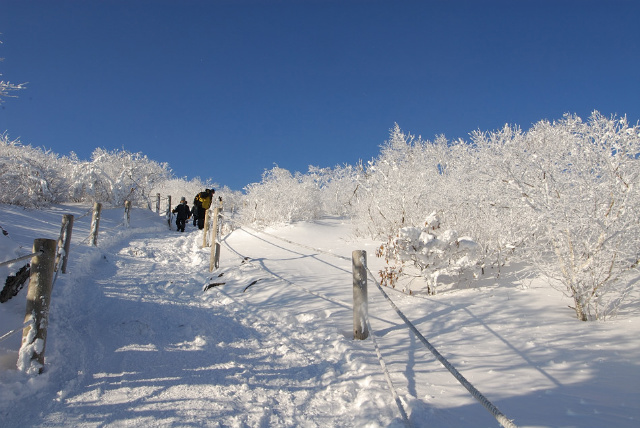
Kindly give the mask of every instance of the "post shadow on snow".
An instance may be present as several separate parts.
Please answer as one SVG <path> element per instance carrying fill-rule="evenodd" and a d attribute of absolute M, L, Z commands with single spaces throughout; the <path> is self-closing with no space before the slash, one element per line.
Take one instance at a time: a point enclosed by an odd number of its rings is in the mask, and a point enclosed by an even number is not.
<path fill-rule="evenodd" d="M 589 414 L 598 414 L 602 422 L 591 426 L 633 426 L 640 418 L 640 390 L 630 391 L 630 402 L 616 410 L 617 403 L 611 402 L 604 406 L 610 410 L 597 409 L 597 403 L 610 396 L 618 396 L 619 393 L 608 394 L 602 388 L 596 391 L 592 388 L 560 381 L 558 376 L 546 369 L 545 365 L 559 359 L 566 359 L 566 355 L 576 355 L 576 359 L 568 364 L 567 375 L 560 378 L 569 378 L 573 373 L 584 370 L 581 364 L 595 360 L 609 361 L 612 357 L 620 360 L 612 364 L 602 364 L 590 376 L 599 378 L 616 388 L 616 382 L 610 380 L 623 373 L 638 375 L 632 363 L 621 361 L 616 352 L 604 349 L 575 352 L 575 349 L 582 349 L 586 344 L 576 337 L 575 346 L 570 349 L 560 349 L 545 343 L 544 352 L 540 354 L 537 348 L 521 349 L 492 328 L 473 313 L 471 304 L 463 305 L 452 305 L 445 302 L 429 299 L 434 304 L 445 307 L 413 321 L 419 330 L 420 323 L 430 321 L 428 330 L 436 332 L 439 342 L 449 333 L 455 333 L 460 326 L 449 322 L 454 311 L 464 311 L 475 325 L 485 329 L 505 346 L 502 354 L 517 354 L 520 358 L 509 364 L 516 367 L 520 365 L 529 367 L 538 372 L 548 387 L 524 397 L 501 398 L 494 403 L 509 417 L 516 419 L 515 424 L 520 425 L 525 417 L 524 426 L 582 426 L 584 421 L 590 421 Z M 429 360 L 439 364 L 415 337 L 402 323 L 376 333 L 381 337 L 406 329 L 411 344 L 406 347 L 409 358 L 405 368 L 409 394 L 415 397 L 420 397 L 420 385 L 416 385 L 416 367 L 422 367 Z M 500 319 L 515 319 L 521 315 L 520 308 L 504 306 L 500 312 Z M 433 415 L 433 410 L 422 400 L 417 399 L 412 406 L 419 409 L 423 407 L 425 415 Z M 435 343 L 428 338 L 445 357 L 449 356 L 448 343 Z M 501 391 L 483 391 L 482 385 L 474 385 L 488 395 L 498 395 Z M 571 402 L 568 406 L 557 399 L 561 396 Z M 421 361 L 415 357 L 416 352 L 422 355 L 429 354 Z M 544 409 L 544 421 L 540 421 L 541 413 L 535 409 Z M 618 384 L 629 385 L 622 377 Z M 553 409 L 549 416 L 546 411 L 547 407 Z M 466 426 L 454 423 L 446 426 Z M 465 342 L 461 345 L 474 349 Z M 585 325 L 576 319 L 578 326 Z M 474 358 L 470 354 L 465 359 Z M 552 319 L 546 323 L 553 324 Z M 441 322 L 433 321 L 442 318 Z M 523 388 L 530 388 L 523 384 Z M 606 412 L 610 416 L 603 416 Z"/>
<path fill-rule="evenodd" d="M 460 326 L 450 323 L 453 312 L 460 311 L 467 313 L 472 320 L 488 331 L 506 346 L 507 352 L 521 356 L 521 361 L 514 361 L 510 365 L 526 363 L 530 367 L 536 370 L 555 386 L 561 387 L 561 383 L 540 366 L 540 362 L 534 361 L 527 355 L 527 351 L 519 349 L 488 325 L 480 318 L 476 317 L 469 308 L 470 304 L 466 305 L 462 304 L 452 305 L 442 302 L 434 302 L 445 307 L 437 311 L 432 312 L 420 318 L 410 321 L 421 331 L 420 325 L 429 321 L 429 331 L 436 332 L 431 334 L 422 333 L 435 348 L 455 366 L 455 360 L 460 358 L 469 359 L 474 359 L 474 355 L 461 356 L 453 354 L 456 358 L 452 359 L 451 348 L 457 347 L 452 342 L 442 342 L 448 333 L 456 333 Z M 416 383 L 416 369 L 419 368 L 423 371 L 432 371 L 435 363 L 439 370 L 440 364 L 426 348 L 407 327 L 403 322 L 392 327 L 374 332 L 376 336 L 383 337 L 392 333 L 406 331 L 408 343 L 406 347 L 407 362 L 405 370 L 409 394 L 415 397 L 420 397 Z M 472 338 L 469 342 L 461 344 L 468 349 L 475 349 Z M 485 357 L 475 357 L 476 361 Z M 420 354 L 421 358 L 416 358 L 416 354 Z M 476 385 L 483 394 L 482 388 Z M 439 322 L 433 321 L 439 319 L 443 320 Z M 434 334 L 438 339 L 433 339 Z M 452 374 L 450 379 L 454 380 Z M 464 377 L 464 370 L 461 371 Z"/>
<path fill-rule="evenodd" d="M 481 317 L 477 317 L 470 308 L 475 305 L 471 303 L 453 305 L 439 300 L 422 297 L 434 305 L 443 306 L 441 310 L 433 311 L 421 318 L 412 321 L 415 326 L 420 330 L 419 325 L 429 321 L 430 330 L 436 332 L 438 336 L 443 336 L 450 332 L 455 332 L 460 326 L 452 325 L 447 326 L 452 318 L 451 314 L 457 311 L 464 311 L 474 323 L 481 326 L 501 342 L 514 353 L 518 355 L 530 366 L 534 368 L 551 382 L 559 387 L 560 382 L 549 374 L 527 355 L 527 351 L 519 349 L 502 335 L 490 327 Z M 504 305 L 500 311 L 506 319 L 516 319 L 521 316 L 520 309 L 516 307 Z M 377 332 L 382 336 L 392 331 L 406 327 L 403 322 L 394 326 Z M 443 344 L 439 350 L 446 355 L 446 344 Z M 514 282 L 507 285 L 503 285 L 503 287 L 515 287 Z M 429 340 L 429 335 L 422 333 Z M 538 321 L 538 323 L 544 324 L 544 321 Z M 439 322 L 434 320 L 443 320 Z"/>
<path fill-rule="evenodd" d="M 522 393 L 506 397 L 502 390 L 484 391 L 481 385 L 475 384 L 485 396 L 518 426 L 587 426 L 594 427 L 611 426 L 629 428 L 636 427 L 640 417 L 640 389 L 625 391 L 629 399 L 624 403 L 617 402 L 615 397 L 621 396 L 619 391 L 609 394 L 606 388 L 593 389 L 592 382 L 556 383 L 548 383 L 548 387 L 532 391 L 526 384 L 522 384 Z M 425 358 L 421 361 L 413 354 L 422 347 L 413 334 L 408 332 L 412 343 L 408 348 L 405 374 L 408 382 L 407 392 L 413 399 L 406 397 L 409 401 L 411 425 L 415 427 L 428 427 L 437 426 L 441 428 L 478 427 L 499 427 L 498 423 L 484 407 L 469 395 L 472 404 L 443 408 L 434 408 L 424 396 L 439 393 L 432 385 L 416 385 L 416 368 L 427 372 L 438 371 L 449 375 L 435 358 Z M 599 378 L 614 388 L 618 385 L 630 385 L 624 378 L 629 375 L 637 375 L 637 367 L 631 362 L 619 361 L 608 365 L 602 364 L 596 365 L 590 376 Z M 580 369 L 575 364 L 567 368 L 568 372 Z M 457 385 L 463 394 L 467 393 L 462 385 Z M 387 365 L 392 370 L 393 362 L 388 360 Z M 425 351 L 416 353 L 424 355 Z"/>
<path fill-rule="evenodd" d="M 637 428 L 640 418 L 640 392 L 636 391 L 630 392 L 628 401 L 624 403 L 614 402 L 605 391 L 594 389 L 592 383 L 584 382 L 534 391 L 530 390 L 523 385 L 522 392 L 517 395 L 506 397 L 500 391 L 496 391 L 489 399 L 518 427 L 599 427 Z M 462 406 L 449 407 L 445 409 L 435 409 L 423 400 L 415 400 L 410 403 L 411 408 L 410 419 L 412 427 L 467 428 L 489 427 L 496 428 L 501 425 L 477 402 Z M 637 368 L 632 363 L 622 363 L 614 371 L 621 373 L 630 373 L 637 372 Z M 606 374 L 595 373 L 595 376 L 606 378 Z"/>
<path fill-rule="evenodd" d="M 445 378 L 450 379 L 451 383 L 458 383 L 455 379 L 429 352 L 417 339 L 413 333 L 407 330 L 408 338 L 407 352 L 400 354 L 407 359 L 399 362 L 405 369 L 404 373 L 407 381 L 407 393 L 404 397 L 410 410 L 409 420 L 412 427 L 423 427 L 456 428 L 467 427 L 471 428 L 482 427 L 498 427 L 499 423 L 486 409 L 469 394 L 469 399 L 473 404 L 451 407 L 436 407 L 428 401 L 427 396 L 439 393 L 434 390 L 434 385 L 418 385 L 416 379 L 418 375 L 417 371 L 423 371 L 422 378 L 428 378 L 425 374 L 437 372 L 444 373 Z M 391 370 L 394 364 L 393 356 L 387 356 L 387 365 Z M 455 386 L 463 391 L 463 395 L 468 393 L 460 383 Z M 415 355 L 420 353 L 422 358 Z"/>

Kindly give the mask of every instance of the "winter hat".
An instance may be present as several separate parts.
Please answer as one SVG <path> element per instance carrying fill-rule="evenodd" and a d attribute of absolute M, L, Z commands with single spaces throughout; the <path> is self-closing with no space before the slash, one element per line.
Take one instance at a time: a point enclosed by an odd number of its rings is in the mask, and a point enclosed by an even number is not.
<path fill-rule="evenodd" d="M 186 199 L 184 196 L 180 198 L 182 199 L 180 200 L 181 202 L 186 201 Z"/>

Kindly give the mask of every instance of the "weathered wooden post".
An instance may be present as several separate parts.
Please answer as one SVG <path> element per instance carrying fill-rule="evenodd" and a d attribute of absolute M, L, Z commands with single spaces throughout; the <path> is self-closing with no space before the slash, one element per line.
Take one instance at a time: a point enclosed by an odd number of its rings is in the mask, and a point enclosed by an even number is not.
<path fill-rule="evenodd" d="M 207 237 L 209 229 L 209 223 L 210 211 L 208 208 L 205 212 L 205 216 L 203 234 L 203 241 L 202 246 L 203 248 L 208 246 L 208 242 Z"/>
<path fill-rule="evenodd" d="M 156 196 L 156 213 L 159 214 L 160 210 L 160 200 L 161 196 L 160 193 L 157 193 Z"/>
<path fill-rule="evenodd" d="M 125 202 L 124 222 L 125 227 L 128 228 L 130 227 L 130 215 L 132 203 L 128 200 L 126 201 Z"/>
<path fill-rule="evenodd" d="M 367 325 L 368 311 L 368 297 L 367 286 L 366 263 L 366 251 L 362 250 L 352 251 L 353 290 L 353 317 L 354 339 L 363 340 L 367 338 L 369 334 Z"/>
<path fill-rule="evenodd" d="M 56 240 L 46 239 L 35 239 L 33 246 L 33 252 L 43 251 L 31 259 L 30 280 L 28 289 L 25 322 L 29 324 L 23 329 L 23 335 L 18 362 L 18 368 L 29 373 L 37 372 L 42 373 L 44 369 L 44 360 L 50 302 L 54 272 L 56 247 Z"/>
<path fill-rule="evenodd" d="M 64 275 L 66 270 L 70 246 L 74 217 L 72 214 L 66 214 L 62 216 L 62 221 L 61 230 L 57 245 L 58 249 L 58 253 L 56 257 L 55 264 L 55 269 L 57 270 L 60 263 L 60 257 L 62 257 L 62 263 L 61 270 Z"/>
<path fill-rule="evenodd" d="M 90 245 L 97 246 L 98 233 L 102 204 L 97 202 L 94 205 L 92 219 L 90 236 L 89 237 Z"/>
<path fill-rule="evenodd" d="M 212 229 L 212 239 L 210 259 L 210 272 L 219 266 L 220 249 L 220 245 L 218 242 L 218 226 L 220 211 L 220 207 L 216 207 L 214 211 L 214 215 Z"/>
<path fill-rule="evenodd" d="M 166 217 L 168 224 L 170 230 L 171 228 L 171 218 L 172 202 L 172 198 L 170 194 L 168 197 L 167 195 L 167 204 Z"/>

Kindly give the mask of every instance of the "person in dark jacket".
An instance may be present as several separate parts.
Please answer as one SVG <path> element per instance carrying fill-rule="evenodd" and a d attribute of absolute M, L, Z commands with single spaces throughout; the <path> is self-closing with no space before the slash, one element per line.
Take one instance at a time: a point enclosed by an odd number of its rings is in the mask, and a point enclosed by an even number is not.
<path fill-rule="evenodd" d="M 176 227 L 178 231 L 185 232 L 185 224 L 190 215 L 190 210 L 185 197 L 182 197 L 179 205 L 174 208 L 172 212 L 176 214 Z"/>

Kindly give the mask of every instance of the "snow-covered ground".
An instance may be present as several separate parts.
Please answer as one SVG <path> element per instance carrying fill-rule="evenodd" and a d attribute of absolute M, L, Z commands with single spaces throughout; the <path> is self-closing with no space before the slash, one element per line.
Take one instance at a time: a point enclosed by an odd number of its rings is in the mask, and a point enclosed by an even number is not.
<path fill-rule="evenodd" d="M 58 238 L 62 213 L 76 215 L 68 272 L 58 277 L 54 287 L 46 353 L 46 372 L 31 376 L 16 370 L 20 333 L 0 341 L 0 424 L 3 428 L 16 427 L 228 426 L 233 427 L 387 427 L 498 427 L 498 422 L 452 376 L 404 324 L 370 279 L 369 284 L 369 311 L 374 340 L 353 341 L 351 251 L 367 249 L 369 266 L 374 273 L 382 266 L 374 254 L 379 243 L 353 238 L 349 222 L 335 218 L 268 229 L 264 234 L 243 227 L 223 236 L 220 267 L 209 274 L 209 248 L 200 248 L 203 234 L 190 224 L 184 234 L 168 229 L 164 219 L 147 210 L 134 209 L 129 230 L 122 227 L 123 209 L 103 210 L 98 247 L 87 246 L 90 218 L 88 206 L 66 205 L 38 211 L 0 205 L 0 225 L 9 231 L 7 246 L 22 246 L 22 253 L 29 253 L 34 238 Z M 432 297 L 407 295 L 385 288 L 397 306 L 454 366 L 504 414 L 520 427 L 640 427 L 640 310 L 637 301 L 624 307 L 616 320 L 583 323 L 576 320 L 569 301 L 539 281 L 520 282 L 504 271 L 499 280 L 487 276 L 480 287 L 458 290 Z M 26 289 L 0 308 L 0 336 L 20 326 L 24 315 Z M 376 344 L 392 383 L 391 389 L 376 352 Z M 405 422 L 393 393 L 408 416 Z M 0 262 L 15 255 L 1 254 Z"/>

